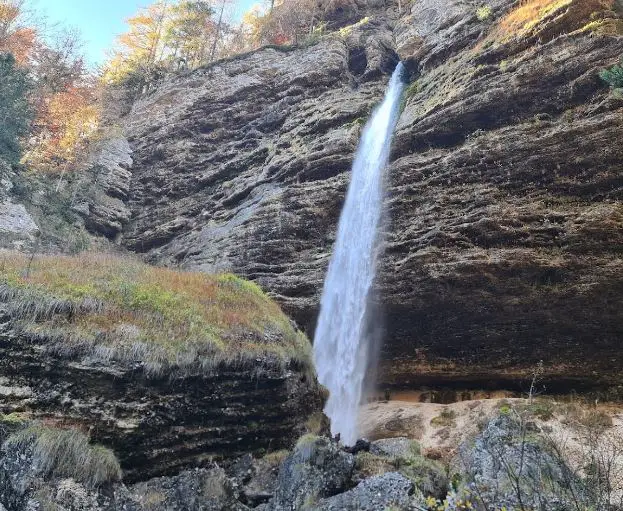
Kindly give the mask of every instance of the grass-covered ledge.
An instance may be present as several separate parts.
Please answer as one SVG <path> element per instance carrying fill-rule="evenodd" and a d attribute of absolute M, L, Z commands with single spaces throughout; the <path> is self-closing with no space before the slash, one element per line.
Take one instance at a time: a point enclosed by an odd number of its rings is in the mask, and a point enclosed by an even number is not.
<path fill-rule="evenodd" d="M 209 373 L 221 366 L 240 368 L 270 369 L 294 366 L 306 371 L 311 371 L 310 343 L 281 310 L 257 285 L 230 274 L 209 275 L 152 267 L 128 257 L 86 253 L 77 257 L 55 256 L 36 256 L 31 262 L 24 254 L 2 251 L 0 255 L 0 315 L 3 309 L 21 335 L 45 341 L 46 349 L 58 355 L 71 357 L 86 356 L 95 361 L 141 364 L 147 375 Z"/>

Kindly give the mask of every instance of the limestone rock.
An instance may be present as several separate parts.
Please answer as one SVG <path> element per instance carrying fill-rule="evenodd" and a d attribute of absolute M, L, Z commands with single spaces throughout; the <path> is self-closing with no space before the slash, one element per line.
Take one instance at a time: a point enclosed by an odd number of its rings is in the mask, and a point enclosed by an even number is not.
<path fill-rule="evenodd" d="M 129 219 L 130 212 L 125 203 L 128 197 L 131 174 L 130 169 L 132 165 L 131 150 L 126 139 L 120 134 L 115 136 L 110 134 L 96 145 L 92 150 L 87 168 L 81 181 L 76 187 L 78 196 L 81 200 L 72 208 L 84 217 L 86 226 L 91 232 L 113 238 L 122 230 L 123 226 Z"/>
<path fill-rule="evenodd" d="M 503 415 L 490 421 L 479 436 L 461 446 L 454 468 L 464 475 L 465 488 L 459 491 L 471 495 L 485 506 L 495 505 L 510 509 L 520 505 L 551 511 L 582 505 L 588 506 L 596 503 L 588 495 L 584 486 L 569 469 L 563 460 L 553 455 L 541 444 L 545 441 L 523 433 L 522 426 L 512 417 Z"/>
<path fill-rule="evenodd" d="M 9 198 L 0 201 L 0 248 L 29 248 L 34 242 L 39 232 L 39 228 L 32 217 L 25 208 L 23 204 L 15 203 Z"/>
<path fill-rule="evenodd" d="M 310 508 L 319 511 L 373 511 L 389 509 L 396 510 L 407 510 L 414 509 L 416 505 L 424 506 L 424 498 L 414 487 L 413 482 L 397 472 L 391 472 L 364 480 L 352 490 L 321 501 Z"/>
<path fill-rule="evenodd" d="M 295 449 L 285 460 L 280 469 L 275 497 L 269 508 L 275 511 L 288 511 L 301 509 L 305 506 L 312 507 L 320 499 L 346 490 L 352 476 L 355 462 L 354 456 L 341 450 L 337 444 L 326 438 L 309 435 L 300 439 Z"/>
<path fill-rule="evenodd" d="M 50 339 L 29 340 L 0 333 L 0 372 L 8 380 L 7 386 L 32 389 L 30 394 L 16 393 L 3 399 L 5 411 L 27 408 L 40 417 L 65 417 L 73 423 L 92 430 L 94 440 L 111 447 L 117 452 L 128 481 L 141 480 L 195 465 L 210 456 L 230 459 L 248 452 L 288 447 L 303 431 L 302 425 L 308 416 L 322 406 L 316 392 L 297 371 L 271 372 L 255 377 L 247 368 L 224 370 L 212 376 L 195 374 L 171 379 L 165 375 L 157 379 L 146 377 L 139 364 L 106 364 L 85 358 L 51 353 L 45 348 Z"/>
<path fill-rule="evenodd" d="M 370 451 L 372 454 L 396 458 L 412 456 L 419 453 L 419 448 L 416 442 L 405 437 L 397 437 L 393 438 L 381 439 L 371 442 Z"/>
<path fill-rule="evenodd" d="M 517 2 L 494 0 L 486 20 L 478 17 L 479 1 L 415 1 L 401 17 L 394 4 L 358 7 L 372 19 L 346 36 L 330 35 L 311 47 L 290 50 L 267 48 L 168 80 L 137 102 L 125 120 L 134 160 L 127 204 L 132 214 L 120 242 L 153 262 L 208 271 L 231 270 L 254 280 L 270 292 L 309 334 L 313 334 L 318 303 L 353 158 L 364 121 L 385 92 L 387 65 L 397 52 L 405 58 L 418 85 L 409 88 L 395 138 L 388 175 L 386 245 L 376 289 L 385 331 L 379 383 L 409 386 L 454 382 L 519 388 L 539 360 L 544 360 L 548 390 L 606 388 L 619 381 L 622 283 L 622 198 L 620 172 L 623 104 L 598 77 L 598 71 L 617 62 L 623 52 L 623 38 L 590 30 L 591 15 L 619 17 L 596 0 L 573 0 L 526 23 L 512 22 Z"/>

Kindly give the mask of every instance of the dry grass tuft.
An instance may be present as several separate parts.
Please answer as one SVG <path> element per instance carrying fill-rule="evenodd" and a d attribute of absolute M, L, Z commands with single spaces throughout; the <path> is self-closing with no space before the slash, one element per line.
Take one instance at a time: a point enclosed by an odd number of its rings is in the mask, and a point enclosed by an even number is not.
<path fill-rule="evenodd" d="M 266 454 L 262 459 L 268 463 L 271 467 L 275 468 L 280 466 L 290 453 L 288 450 L 279 450 Z"/>
<path fill-rule="evenodd" d="M 523 0 L 518 7 L 513 10 L 504 18 L 500 21 L 500 27 L 503 33 L 510 35 L 526 32 L 532 29 L 542 20 L 558 11 L 567 7 L 573 3 L 573 0 Z"/>
<path fill-rule="evenodd" d="M 76 257 L 54 256 L 37 256 L 27 273 L 28 258 L 15 252 L 0 252 L 0 303 L 4 302 L 11 317 L 18 322 L 24 334 L 45 342 L 50 352 L 69 357 L 88 356 L 102 361 L 141 362 L 147 375 L 160 376 L 175 370 L 182 373 L 209 372 L 220 366 L 282 369 L 293 363 L 311 372 L 311 347 L 306 337 L 296 329 L 277 304 L 256 285 L 230 274 L 211 275 L 151 267 L 131 258 L 86 253 Z"/>
<path fill-rule="evenodd" d="M 74 429 L 63 430 L 39 425 L 33 425 L 10 436 L 5 443 L 10 446 L 32 447 L 33 461 L 37 469 L 46 477 L 70 477 L 91 487 L 98 487 L 105 483 L 120 480 L 122 475 L 120 465 L 112 451 L 102 446 L 89 444 L 87 437 L 79 431 Z"/>
<path fill-rule="evenodd" d="M 376 455 L 369 452 L 361 452 L 356 455 L 355 464 L 355 469 L 365 478 L 371 477 L 384 474 L 384 473 L 396 470 L 396 461 L 388 457 Z"/>
<path fill-rule="evenodd" d="M 563 27 L 568 24 L 570 29 L 574 29 L 573 25 L 581 26 L 588 21 L 592 13 L 606 10 L 611 8 L 614 0 L 522 0 L 518 6 L 513 9 L 504 17 L 500 21 L 494 29 L 491 38 L 500 42 L 504 42 L 514 38 L 525 37 L 535 30 L 543 23 L 550 20 L 557 20 Z"/>

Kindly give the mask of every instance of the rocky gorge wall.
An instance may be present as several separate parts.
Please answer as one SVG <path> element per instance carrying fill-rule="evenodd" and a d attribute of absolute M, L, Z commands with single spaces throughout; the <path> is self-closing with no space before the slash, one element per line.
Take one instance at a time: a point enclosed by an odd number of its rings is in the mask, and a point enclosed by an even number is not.
<path fill-rule="evenodd" d="M 27 412 L 28 417 L 62 428 L 72 427 L 88 431 L 92 441 L 111 447 L 120 461 L 125 481 L 142 481 L 156 476 L 176 474 L 184 468 L 209 465 L 212 461 L 230 460 L 248 453 L 256 454 L 289 447 L 305 430 L 305 421 L 322 407 L 321 398 L 295 369 L 284 372 L 273 371 L 256 378 L 251 377 L 249 368 L 233 369 L 224 368 L 214 375 L 196 375 L 174 378 L 167 376 L 159 378 L 148 377 L 136 367 L 46 355 L 46 342 L 36 343 L 0 331 L 0 394 L 4 413 Z"/>
<path fill-rule="evenodd" d="M 260 283 L 311 335 L 353 156 L 363 124 L 382 94 L 397 54 L 406 62 L 413 79 L 397 129 L 388 176 L 386 246 L 377 287 L 385 328 L 380 384 L 407 387 L 428 384 L 516 385 L 542 359 L 550 385 L 564 384 L 566 390 L 620 384 L 623 285 L 622 174 L 623 102 L 598 77 L 599 71 L 616 63 L 623 54 L 621 7 L 608 0 L 527 1 L 492 0 L 484 12 L 480 1 L 417 0 L 400 13 L 393 3 L 360 4 L 350 14 L 350 24 L 369 15 L 369 20 L 324 37 L 306 48 L 267 48 L 170 79 L 136 102 L 124 121 L 133 159 L 132 169 L 121 176 L 122 202 L 130 213 L 115 230 L 123 246 L 143 254 L 151 262 L 206 271 L 230 270 Z"/>
<path fill-rule="evenodd" d="M 0 285 L 0 434 L 5 422 L 31 422 L 41 426 L 82 431 L 92 441 L 113 449 L 120 461 L 125 480 L 133 481 L 177 473 L 184 468 L 227 462 L 244 454 L 260 454 L 289 447 L 304 433 L 322 429 L 323 391 L 318 387 L 312 371 L 309 341 L 258 287 L 231 275 L 211 276 L 153 268 L 132 259 L 100 254 L 88 254 L 75 258 L 57 255 L 30 259 L 20 253 L 3 251 Z M 65 459 L 62 454 L 51 458 Z"/>

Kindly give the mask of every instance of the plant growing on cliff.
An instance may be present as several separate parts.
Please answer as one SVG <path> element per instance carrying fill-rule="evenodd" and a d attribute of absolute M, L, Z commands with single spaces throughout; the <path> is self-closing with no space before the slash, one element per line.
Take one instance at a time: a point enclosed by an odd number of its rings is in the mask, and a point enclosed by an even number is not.
<path fill-rule="evenodd" d="M 91 487 L 97 487 L 109 482 L 121 480 L 122 473 L 119 463 L 111 450 L 99 445 L 90 445 L 87 436 L 75 429 L 59 429 L 35 424 L 10 436 L 5 443 L 6 447 L 27 448 L 32 448 L 33 465 L 42 473 L 43 477 L 70 477 Z"/>
<path fill-rule="evenodd" d="M 17 67 L 15 59 L 12 54 L 0 54 L 0 157 L 14 162 L 20 159 L 20 138 L 27 134 L 30 126 L 31 116 L 31 110 L 27 98 L 27 94 L 30 88 L 30 82 L 25 71 Z"/>
<path fill-rule="evenodd" d="M 623 88 L 623 59 L 621 59 L 620 65 L 615 65 L 610 68 L 602 70 L 599 74 L 600 78 L 605 82 L 609 84 L 613 89 Z"/>
<path fill-rule="evenodd" d="M 476 12 L 477 17 L 479 21 L 484 21 L 488 20 L 491 16 L 492 14 L 492 10 L 490 6 L 486 5 L 478 8 Z"/>

